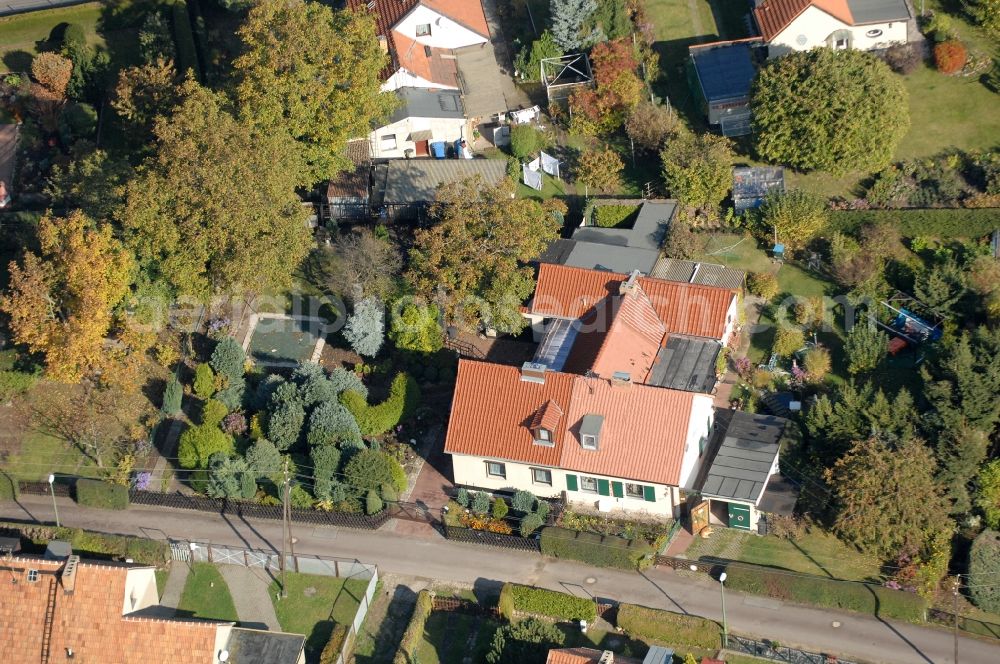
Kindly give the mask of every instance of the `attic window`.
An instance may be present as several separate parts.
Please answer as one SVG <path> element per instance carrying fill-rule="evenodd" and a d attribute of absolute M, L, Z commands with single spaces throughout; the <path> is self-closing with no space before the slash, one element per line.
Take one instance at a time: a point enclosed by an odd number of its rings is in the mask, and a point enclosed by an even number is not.
<path fill-rule="evenodd" d="M 553 445 L 551 430 L 539 427 L 533 430 L 535 444 L 549 446 Z"/>
<path fill-rule="evenodd" d="M 584 434 L 581 441 L 582 447 L 586 449 L 597 450 L 597 437 L 594 435 Z"/>
<path fill-rule="evenodd" d="M 31 583 L 37 582 L 39 578 L 39 573 L 37 569 L 29 569 L 27 572 L 27 581 Z"/>
<path fill-rule="evenodd" d="M 431 24 L 416 24 L 416 36 L 431 36 Z"/>
<path fill-rule="evenodd" d="M 581 421 L 579 430 L 581 448 L 589 450 L 599 450 L 601 432 L 604 420 L 604 416 L 596 414 L 585 414 Z"/>

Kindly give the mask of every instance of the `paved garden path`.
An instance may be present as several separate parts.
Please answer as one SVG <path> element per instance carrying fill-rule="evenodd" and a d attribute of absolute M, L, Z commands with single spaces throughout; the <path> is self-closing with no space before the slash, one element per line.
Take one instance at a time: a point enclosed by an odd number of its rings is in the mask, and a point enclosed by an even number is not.
<path fill-rule="evenodd" d="M 160 599 L 160 605 L 175 611 L 179 604 L 190 570 L 190 566 L 187 563 L 175 562 L 170 566 L 170 572 L 167 579 L 162 596 Z"/>
<path fill-rule="evenodd" d="M 247 568 L 240 565 L 226 564 L 218 564 L 217 568 L 227 583 L 241 624 L 245 626 L 255 625 L 274 631 L 281 631 L 268 590 L 270 579 L 263 570 Z"/>

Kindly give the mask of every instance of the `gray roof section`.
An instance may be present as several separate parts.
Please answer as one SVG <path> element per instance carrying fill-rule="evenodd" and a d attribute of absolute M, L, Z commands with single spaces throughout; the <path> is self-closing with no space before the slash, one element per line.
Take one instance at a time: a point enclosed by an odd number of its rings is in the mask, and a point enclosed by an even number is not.
<path fill-rule="evenodd" d="M 911 16 L 905 0 L 846 0 L 854 20 L 855 25 L 879 22 L 908 20 Z"/>
<path fill-rule="evenodd" d="M 678 336 L 671 336 L 664 347 L 660 349 L 653 363 L 647 383 L 673 389 L 710 394 L 716 386 L 715 360 L 722 346 L 715 340 Z"/>
<path fill-rule="evenodd" d="M 388 164 L 384 201 L 385 204 L 416 203 L 433 201 L 439 184 L 456 182 L 479 174 L 489 185 L 497 185 L 506 175 L 506 161 L 497 159 L 410 159 L 408 160 L 391 160 Z"/>
<path fill-rule="evenodd" d="M 792 516 L 800 491 L 798 487 L 778 472 L 770 478 L 757 508 L 764 513 L 786 516 Z"/>
<path fill-rule="evenodd" d="M 464 109 L 460 94 L 456 91 L 434 91 L 418 88 L 401 88 L 395 91 L 401 102 L 390 118 L 390 124 L 410 117 L 431 118 L 459 119 L 464 118 Z"/>
<path fill-rule="evenodd" d="M 744 271 L 730 268 L 720 265 L 686 260 L 661 257 L 656 263 L 649 276 L 660 279 L 735 289 L 742 288 L 746 275 Z"/>
<path fill-rule="evenodd" d="M 589 269 L 603 270 L 621 273 L 629 273 L 636 269 L 647 275 L 659 257 L 659 252 L 654 250 L 577 241 L 574 240 L 575 244 L 563 264 L 571 266 Z"/>
<path fill-rule="evenodd" d="M 751 55 L 749 43 L 736 43 L 717 47 L 691 47 L 690 53 L 704 96 L 709 103 L 732 99 L 742 99 L 748 97 L 756 74 Z"/>
<path fill-rule="evenodd" d="M 228 662 L 232 664 L 296 664 L 305 644 L 305 636 L 302 635 L 240 628 L 233 628 L 226 647 L 230 655 Z"/>
<path fill-rule="evenodd" d="M 778 456 L 781 440 L 787 420 L 773 416 L 752 414 L 736 411 L 733 415 L 720 448 L 712 461 L 700 491 L 703 495 L 754 504 L 758 504 L 767 483 L 769 473 Z"/>
<path fill-rule="evenodd" d="M 628 229 L 587 226 L 579 228 L 573 233 L 573 240 L 580 242 L 587 242 L 653 250 L 658 252 L 662 245 L 670 222 L 676 212 L 676 203 L 672 201 L 653 202 L 647 201 L 642 203 L 634 225 Z"/>
<path fill-rule="evenodd" d="M 588 435 L 599 436 L 605 418 L 603 415 L 595 414 L 586 414 L 581 420 L 579 431 L 580 435 Z"/>

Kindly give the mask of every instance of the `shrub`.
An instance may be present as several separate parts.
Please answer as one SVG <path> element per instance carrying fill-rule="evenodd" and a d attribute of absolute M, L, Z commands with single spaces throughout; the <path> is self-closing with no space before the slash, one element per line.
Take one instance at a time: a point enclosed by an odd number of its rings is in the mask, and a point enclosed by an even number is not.
<path fill-rule="evenodd" d="M 768 302 L 778 294 L 779 287 L 775 276 L 768 272 L 751 272 L 747 279 L 747 287 L 751 294 L 758 296 Z"/>
<path fill-rule="evenodd" d="M 38 377 L 36 374 L 11 370 L 2 370 L 0 373 L 0 401 L 6 402 L 29 391 L 37 381 Z"/>
<path fill-rule="evenodd" d="M 804 346 L 805 342 L 804 334 L 799 328 L 783 325 L 778 327 L 774 337 L 772 348 L 772 352 L 781 357 L 788 358 Z"/>
<path fill-rule="evenodd" d="M 972 209 L 955 208 L 951 209 L 915 209 L 893 210 L 833 211 L 828 226 L 830 231 L 837 230 L 846 233 L 853 233 L 865 225 L 878 224 L 888 224 L 896 228 L 901 236 L 906 237 L 931 236 L 965 238 L 976 238 L 991 233 L 996 227 L 996 211 L 992 209 Z"/>
<path fill-rule="evenodd" d="M 223 420 L 229 412 L 225 404 L 215 399 L 210 399 L 203 404 L 201 414 L 201 424 L 208 426 L 218 426 Z"/>
<path fill-rule="evenodd" d="M 342 404 L 335 402 L 325 402 L 318 405 L 310 416 L 307 437 L 307 443 L 312 446 L 336 444 L 345 441 L 349 441 L 355 444 L 362 442 L 362 434 L 354 417 Z"/>
<path fill-rule="evenodd" d="M 566 639 L 566 635 L 557 626 L 545 621 L 531 618 L 505 625 L 494 632 L 492 643 L 485 657 L 486 664 L 542 664 L 549 650 L 562 645 Z"/>
<path fill-rule="evenodd" d="M 374 490 L 369 490 L 366 496 L 365 507 L 366 514 L 371 515 L 376 514 L 382 510 L 384 506 L 382 499 L 379 497 L 378 492 Z"/>
<path fill-rule="evenodd" d="M 388 398 L 382 403 L 375 405 L 369 405 L 364 397 L 353 391 L 344 392 L 341 396 L 341 402 L 355 418 L 362 434 L 368 436 L 382 435 L 394 427 L 407 415 L 413 412 L 419 399 L 419 388 L 414 379 L 402 371 L 393 380 Z"/>
<path fill-rule="evenodd" d="M 555 41 L 550 31 L 545 30 L 537 40 L 521 48 L 514 60 L 514 65 L 521 79 L 527 81 L 539 81 L 541 74 L 541 63 L 542 59 L 559 57 L 563 55 L 563 51 Z"/>
<path fill-rule="evenodd" d="M 530 513 L 522 517 L 519 530 L 521 536 L 526 538 L 532 536 L 536 530 L 542 526 L 544 522 L 544 518 L 536 513 Z"/>
<path fill-rule="evenodd" d="M 198 397 L 204 399 L 208 399 L 215 393 L 215 377 L 210 365 L 206 363 L 202 363 L 197 366 L 193 386 L 193 390 Z"/>
<path fill-rule="evenodd" d="M 220 452 L 231 455 L 235 452 L 234 439 L 214 425 L 199 425 L 187 429 L 180 437 L 178 449 L 178 460 L 181 466 L 186 469 L 207 468 L 210 455 Z"/>
<path fill-rule="evenodd" d="M 76 502 L 82 506 L 93 507 L 103 509 L 122 510 L 127 508 L 129 503 L 128 491 L 127 487 L 98 480 L 88 479 L 79 479 L 76 484 Z"/>
<path fill-rule="evenodd" d="M 720 647 L 720 632 L 718 624 L 708 619 L 623 603 L 619 607 L 616 625 L 630 637 L 648 641 L 667 643 L 680 646 L 702 648 L 710 650 Z"/>
<path fill-rule="evenodd" d="M 17 479 L 5 472 L 0 471 L 0 501 L 7 500 L 16 500 L 19 496 L 19 484 Z"/>
<path fill-rule="evenodd" d="M 246 355 L 241 345 L 231 337 L 227 336 L 218 343 L 212 353 L 210 364 L 216 374 L 225 376 L 232 381 L 241 378 L 244 373 Z"/>
<path fill-rule="evenodd" d="M 823 380 L 829 372 L 831 368 L 831 354 L 824 348 L 816 347 L 807 351 L 804 355 L 802 365 L 806 373 L 809 380 L 818 382 Z"/>
<path fill-rule="evenodd" d="M 271 414 L 268 420 L 268 437 L 276 446 L 280 450 L 286 450 L 297 442 L 305 419 L 305 412 L 300 402 L 290 401 L 279 404 Z"/>
<path fill-rule="evenodd" d="M 214 398 L 221 402 L 230 410 L 236 410 L 242 405 L 246 387 L 246 383 L 244 378 L 241 376 L 234 379 L 226 379 L 230 382 L 225 388 L 220 390 L 215 393 Z"/>
<path fill-rule="evenodd" d="M 935 65 L 940 72 L 944 74 L 953 74 L 962 70 L 968 58 L 968 54 L 964 45 L 960 42 L 956 40 L 950 40 L 935 45 L 933 53 L 934 57 Z"/>
<path fill-rule="evenodd" d="M 393 664 L 410 664 L 416 660 L 415 653 L 420 644 L 423 640 L 426 621 L 433 609 L 433 601 L 428 590 L 423 590 L 418 593 L 413 614 L 401 639 L 399 647 L 393 660 Z"/>
<path fill-rule="evenodd" d="M 670 258 L 685 260 L 693 257 L 700 247 L 698 235 L 693 231 L 691 224 L 679 218 L 675 218 L 670 226 L 665 239 L 663 249 L 666 256 Z"/>
<path fill-rule="evenodd" d="M 920 50 L 913 44 L 895 44 L 888 48 L 885 54 L 886 61 L 895 72 L 904 75 L 908 75 L 914 72 L 920 65 L 923 59 Z"/>
<path fill-rule="evenodd" d="M 505 583 L 501 590 L 500 607 L 506 605 L 518 612 L 567 620 L 586 620 L 592 623 L 596 618 L 596 605 L 592 600 L 554 591 L 511 583 Z"/>
<path fill-rule="evenodd" d="M 540 538 L 541 552 L 545 555 L 582 561 L 597 566 L 632 570 L 650 565 L 652 561 L 653 548 L 646 542 L 587 532 L 582 532 L 551 526 L 542 529 Z"/>
<path fill-rule="evenodd" d="M 731 568 L 727 570 L 728 576 L 726 585 L 732 589 L 758 595 L 762 595 L 788 601 L 860 612 L 884 618 L 892 618 L 920 623 L 924 618 L 927 606 L 926 601 L 917 594 L 888 589 L 881 586 L 855 582 L 831 580 L 820 577 L 796 576 L 767 571 L 760 568 Z"/>
<path fill-rule="evenodd" d="M 344 469 L 344 477 L 347 484 L 359 491 L 377 490 L 385 484 L 396 484 L 393 471 L 393 465 L 400 466 L 397 461 L 382 451 L 368 449 L 359 452 L 351 457 Z"/>
<path fill-rule="evenodd" d="M 61 140 L 66 144 L 70 145 L 80 139 L 92 140 L 96 131 L 98 119 L 98 113 L 92 105 L 84 103 L 74 103 L 66 107 L 59 117 L 59 131 Z"/>
<path fill-rule="evenodd" d="M 1000 458 L 983 465 L 979 472 L 975 503 L 982 511 L 987 527 L 993 529 L 1000 529 Z"/>
<path fill-rule="evenodd" d="M 471 508 L 472 512 L 478 515 L 485 515 L 490 509 L 490 502 L 489 495 L 484 492 L 477 492 L 474 496 L 471 503 Z"/>
<path fill-rule="evenodd" d="M 1000 575 L 1000 532 L 993 530 L 985 530 L 975 538 L 970 552 L 969 567 L 969 583 L 972 599 L 983 610 L 993 612 L 1000 612 L 1000 585 L 995 581 Z"/>
<path fill-rule="evenodd" d="M 280 470 L 282 462 L 280 453 L 271 441 L 263 439 L 259 439 L 250 446 L 245 455 L 248 467 L 260 477 L 272 475 Z M 318 466 L 314 458 L 314 466 Z"/>
<path fill-rule="evenodd" d="M 230 413 L 223 418 L 221 425 L 222 430 L 235 436 L 242 436 L 247 430 L 247 422 L 245 414 L 240 411 L 236 411 Z"/>
<path fill-rule="evenodd" d="M 443 332 L 439 322 L 440 316 L 440 310 L 438 306 L 433 304 L 424 306 L 409 302 L 400 309 L 394 309 L 389 336 L 398 349 L 425 353 L 431 353 L 441 349 L 443 345 Z"/>
<path fill-rule="evenodd" d="M 509 508 L 505 500 L 501 497 L 496 497 L 492 505 L 491 511 L 493 518 L 502 520 L 506 517 L 509 511 Z"/>
<path fill-rule="evenodd" d="M 173 415 L 179 412 L 181 409 L 183 393 L 183 389 L 180 383 L 175 377 L 171 377 L 167 382 L 164 391 L 161 410 L 165 415 Z"/>
<path fill-rule="evenodd" d="M 521 160 L 536 152 L 540 149 L 541 142 L 538 130 L 534 127 L 530 125 L 515 125 L 510 132 L 510 142 L 511 154 Z"/>
<path fill-rule="evenodd" d="M 368 357 L 373 357 L 377 354 L 383 343 L 385 334 L 384 325 L 384 314 L 382 302 L 376 297 L 367 297 L 356 303 L 354 309 L 354 313 L 349 316 L 342 333 L 344 337 L 358 354 Z"/>
<path fill-rule="evenodd" d="M 458 489 L 455 499 L 455 502 L 459 504 L 461 507 L 466 508 L 469 506 L 470 499 L 468 490 L 463 487 Z"/>
<path fill-rule="evenodd" d="M 593 220 L 594 225 L 603 228 L 630 228 L 634 223 L 639 211 L 640 206 L 636 205 L 600 205 L 594 207 Z"/>
<path fill-rule="evenodd" d="M 348 630 L 347 626 L 337 623 L 334 626 L 329 639 L 320 654 L 318 664 L 336 664 L 340 655 L 348 634 Z"/>
<path fill-rule="evenodd" d="M 514 510 L 524 513 L 532 512 L 534 509 L 535 503 L 537 499 L 533 493 L 522 490 L 517 490 L 512 497 L 511 505 Z"/>

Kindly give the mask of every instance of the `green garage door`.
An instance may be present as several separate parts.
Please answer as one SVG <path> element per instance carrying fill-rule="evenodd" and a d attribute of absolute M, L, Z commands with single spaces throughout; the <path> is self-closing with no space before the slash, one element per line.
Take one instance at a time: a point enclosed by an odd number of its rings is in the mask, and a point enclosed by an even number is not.
<path fill-rule="evenodd" d="M 747 530 L 750 529 L 750 506 L 733 503 L 728 503 L 728 507 L 729 527 Z"/>

